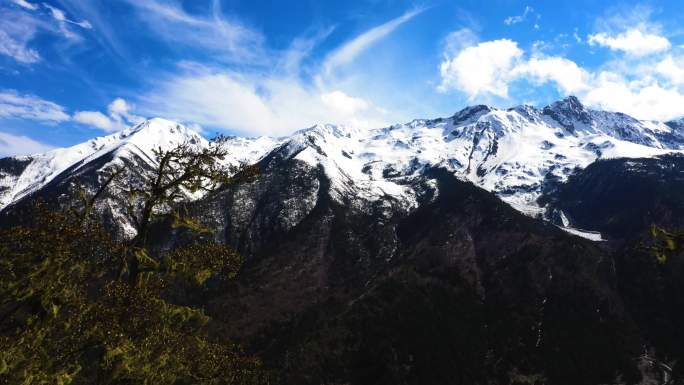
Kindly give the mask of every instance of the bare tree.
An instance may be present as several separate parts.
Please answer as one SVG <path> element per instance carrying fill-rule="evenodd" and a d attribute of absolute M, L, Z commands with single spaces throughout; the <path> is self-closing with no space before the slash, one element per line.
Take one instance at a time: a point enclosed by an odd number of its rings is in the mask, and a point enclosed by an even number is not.
<path fill-rule="evenodd" d="M 132 244 L 137 249 L 128 262 L 127 270 L 131 279 L 136 280 L 139 273 L 141 260 L 150 260 L 145 250 L 151 224 L 159 208 L 165 206 L 173 206 L 186 199 L 188 195 L 200 191 L 209 192 L 225 185 L 252 180 L 258 173 L 258 169 L 253 166 L 239 166 L 226 165 L 223 161 L 228 153 L 221 144 L 221 136 L 208 147 L 199 148 L 187 142 L 170 149 L 156 148 L 154 152 L 157 161 L 152 173 L 139 186 L 128 189 L 127 193 L 131 201 L 137 202 L 136 207 L 131 212 L 137 232 Z"/>

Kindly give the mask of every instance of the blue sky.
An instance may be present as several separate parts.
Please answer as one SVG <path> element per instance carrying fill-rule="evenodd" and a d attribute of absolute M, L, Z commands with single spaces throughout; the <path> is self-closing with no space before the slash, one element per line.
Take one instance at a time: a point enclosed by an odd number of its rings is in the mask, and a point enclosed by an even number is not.
<path fill-rule="evenodd" d="M 217 132 L 249 136 L 284 135 L 298 129 L 325 122 L 373 127 L 425 117 L 449 116 L 466 105 L 481 103 L 504 107 L 525 103 L 541 106 L 572 93 L 591 107 L 625 112 L 642 119 L 668 120 L 684 115 L 684 29 L 681 25 L 684 1 L 639 2 L 552 1 L 467 1 L 433 0 L 416 1 L 362 0 L 357 1 L 119 0 L 0 0 L 0 155 L 33 153 L 57 146 L 65 146 L 121 129 L 145 118 L 160 116 L 190 124 L 209 136 Z"/>

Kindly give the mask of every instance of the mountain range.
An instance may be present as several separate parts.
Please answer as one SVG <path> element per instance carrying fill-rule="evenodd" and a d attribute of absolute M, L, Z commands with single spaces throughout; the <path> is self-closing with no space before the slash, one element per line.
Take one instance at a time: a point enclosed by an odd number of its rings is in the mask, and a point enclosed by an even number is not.
<path fill-rule="evenodd" d="M 218 140 L 229 152 L 225 165 L 256 164 L 262 172 L 255 181 L 225 187 L 210 193 L 188 195 L 183 207 L 210 229 L 214 238 L 237 249 L 246 260 L 239 282 L 229 291 L 202 299 L 206 311 L 226 323 L 225 331 L 279 372 L 283 383 L 295 384 L 546 384 L 667 383 L 684 372 L 684 335 L 678 327 L 684 323 L 684 260 L 675 257 L 662 264 L 639 246 L 649 240 L 649 226 L 684 227 L 684 155 L 684 121 L 642 121 L 624 114 L 587 109 L 573 96 L 540 108 L 525 105 L 503 110 L 483 105 L 468 107 L 447 118 L 425 119 L 369 130 L 329 124 L 317 125 L 285 137 L 223 137 Z M 122 239 L 135 236 L 122 190 L 139 182 L 156 165 L 154 150 L 184 143 L 201 148 L 212 145 L 206 138 L 176 122 L 153 118 L 119 133 L 42 154 L 0 159 L 0 224 L 21 221 L 24 207 L 39 198 L 55 205 L 67 205 L 80 189 L 95 191 L 116 168 L 126 168 L 126 178 L 114 181 L 96 208 L 107 228 Z M 159 222 L 151 240 L 157 251 L 169 248 L 193 235 Z"/>
<path fill-rule="evenodd" d="M 667 122 L 643 121 L 624 114 L 592 110 L 584 107 L 576 97 L 571 96 L 540 109 L 525 105 L 504 110 L 482 105 L 468 107 L 447 118 L 421 119 L 378 129 L 362 130 L 351 127 L 324 124 L 298 131 L 287 137 L 225 138 L 223 144 L 229 151 L 225 164 L 252 164 L 276 154 L 322 168 L 331 182 L 331 194 L 340 202 L 349 197 L 369 202 L 385 198 L 398 201 L 406 211 L 416 209 L 419 193 L 411 185 L 432 168 L 442 168 L 462 179 L 493 193 L 516 209 L 528 215 L 548 219 L 571 232 L 596 240 L 602 239 L 597 231 L 581 231 L 574 228 L 575 220 L 565 212 L 543 202 L 541 196 L 555 185 L 565 182 L 570 175 L 598 160 L 621 158 L 650 158 L 669 153 L 681 153 L 684 148 L 684 120 Z M 207 147 L 210 143 L 199 134 L 175 122 L 157 118 L 144 122 L 118 133 L 42 154 L 0 159 L 0 210 L 51 185 L 63 183 L 99 164 L 96 173 L 127 162 L 152 165 L 155 159 L 153 150 L 188 142 L 200 147 Z"/>

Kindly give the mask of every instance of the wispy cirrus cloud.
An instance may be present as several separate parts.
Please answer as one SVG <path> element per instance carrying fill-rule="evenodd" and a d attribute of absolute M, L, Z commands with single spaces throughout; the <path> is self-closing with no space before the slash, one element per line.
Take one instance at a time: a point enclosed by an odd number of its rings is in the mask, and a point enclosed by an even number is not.
<path fill-rule="evenodd" d="M 4 30 L 0 30 L 0 54 L 8 56 L 20 63 L 28 64 L 37 62 L 41 60 L 41 56 L 35 49 L 28 47 L 26 38 L 16 38 Z"/>
<path fill-rule="evenodd" d="M 38 9 L 38 5 L 31 3 L 27 0 L 11 0 L 13 3 L 23 8 L 30 10 L 36 10 Z"/>
<path fill-rule="evenodd" d="M 86 20 L 94 32 L 90 36 L 103 50 L 106 53 L 113 59 L 119 60 L 128 58 L 130 54 L 126 44 L 119 37 L 120 31 L 117 25 L 113 24 L 103 9 L 109 2 L 88 1 L 76 0 L 61 0 L 59 4 L 72 15 L 78 15 Z"/>
<path fill-rule="evenodd" d="M 62 25 L 66 23 L 75 25 L 85 29 L 92 29 L 92 26 L 89 21 L 85 20 L 79 21 L 75 21 L 67 18 L 66 14 L 63 10 L 51 5 L 45 3 L 41 4 L 49 11 L 50 15 Z"/>
<path fill-rule="evenodd" d="M 82 41 L 81 36 L 69 26 L 75 25 L 82 29 L 88 29 L 93 28 L 87 20 L 77 22 L 69 19 L 64 11 L 52 5 L 45 3 L 33 3 L 26 0 L 13 0 L 11 3 L 19 7 L 0 4 L 0 54 L 10 57 L 18 62 L 27 65 L 42 61 L 42 56 L 36 47 L 31 45 L 40 32 L 60 36 L 73 41 Z"/>
<path fill-rule="evenodd" d="M 315 48 L 324 41 L 334 32 L 335 28 L 334 26 L 329 26 L 316 31 L 310 35 L 297 37 L 291 42 L 289 47 L 282 53 L 276 61 L 276 67 L 280 69 L 285 73 L 292 75 L 296 75 L 303 70 L 302 66 L 303 61 L 307 59 Z"/>
<path fill-rule="evenodd" d="M 327 75 L 331 74 L 336 68 L 351 62 L 363 52 L 370 48 L 373 44 L 391 33 L 398 27 L 412 19 L 416 16 L 425 11 L 425 8 L 417 8 L 407 11 L 402 15 L 385 23 L 368 30 L 349 41 L 328 55 L 323 65 L 323 73 Z"/>
<path fill-rule="evenodd" d="M 207 15 L 197 15 L 186 12 L 178 2 L 172 1 L 144 0 L 125 0 L 144 21 L 144 26 L 150 29 L 165 41 L 173 42 L 201 49 L 220 55 L 215 58 L 225 62 L 237 62 L 253 64 L 264 64 L 268 59 L 263 46 L 264 38 L 261 33 L 235 20 L 229 20 L 223 15 L 220 0 L 213 0 L 211 4 L 211 12 Z"/>
<path fill-rule="evenodd" d="M 236 131 L 247 134 L 281 135 L 322 122 L 332 122 L 363 127 L 379 126 L 389 123 L 388 112 L 370 99 L 344 91 L 344 80 L 337 77 L 335 70 L 339 67 L 352 64 L 362 53 L 394 31 L 401 25 L 421 13 L 424 9 L 414 9 L 381 25 L 373 27 L 342 44 L 323 59 L 320 65 L 308 69 L 306 78 L 301 78 L 302 62 L 316 46 L 323 41 L 334 31 L 334 27 L 322 28 L 309 36 L 295 39 L 286 51 L 271 51 L 268 60 L 273 63 L 269 71 L 204 65 L 196 62 L 181 62 L 178 68 L 157 80 L 153 88 L 139 99 L 140 110 L 149 115 L 159 115 L 215 128 Z M 175 9 L 164 8 L 165 18 L 182 20 L 186 23 L 196 22 L 196 15 L 187 21 L 188 15 Z"/>
<path fill-rule="evenodd" d="M 132 99 L 143 114 L 179 119 L 187 123 L 196 123 L 213 128 L 237 131 L 247 134 L 263 134 L 280 135 L 321 122 L 331 122 L 361 126 L 385 125 L 389 120 L 387 111 L 370 99 L 345 89 L 345 76 L 335 71 L 341 67 L 352 68 L 354 62 L 365 52 L 405 23 L 422 13 L 424 9 L 416 8 L 384 23 L 372 27 L 332 49 L 320 58 L 308 60 L 313 51 L 335 31 L 335 26 L 319 27 L 308 34 L 293 39 L 289 47 L 276 49 L 268 46 L 263 33 L 224 13 L 219 0 L 212 0 L 205 13 L 190 13 L 178 0 L 120 0 L 127 6 L 131 16 L 141 22 L 141 27 L 152 33 L 146 36 L 192 57 L 176 66 L 156 73 L 155 81 L 149 83 L 147 90 L 137 94 Z M 60 26 L 94 29 L 93 36 L 118 57 L 129 57 L 123 35 L 111 28 L 110 22 L 101 18 L 102 4 L 73 0 L 64 0 L 59 3 L 61 8 L 46 4 L 29 2 L 29 6 L 36 5 L 42 12 Z M 106 131 L 118 130 L 135 121 L 134 116 L 114 113 L 111 107 L 106 110 L 77 110 L 65 120 Z"/>
<path fill-rule="evenodd" d="M 508 25 L 512 25 L 523 22 L 528 16 L 529 15 L 534 12 L 534 10 L 531 6 L 527 5 L 529 6 L 525 6 L 523 13 L 519 15 L 510 16 L 504 19 L 504 24 Z"/>
<path fill-rule="evenodd" d="M 7 9 L 0 9 L 3 16 L 0 20 L 0 54 L 10 57 L 20 63 L 25 64 L 30 64 L 35 63 L 41 60 L 41 56 L 37 50 L 29 45 L 38 31 L 43 26 L 41 22 L 28 15 L 24 12 Z"/>

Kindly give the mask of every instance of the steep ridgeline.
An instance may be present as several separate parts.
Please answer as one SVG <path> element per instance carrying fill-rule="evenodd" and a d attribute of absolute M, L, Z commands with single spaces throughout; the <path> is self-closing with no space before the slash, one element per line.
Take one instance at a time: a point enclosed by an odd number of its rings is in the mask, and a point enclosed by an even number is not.
<path fill-rule="evenodd" d="M 583 168 L 600 158 L 635 157 L 649 157 L 684 149 L 684 131 L 673 125 L 636 120 L 626 115 L 585 109 L 576 98 L 570 97 L 539 110 L 526 105 L 507 110 L 499 110 L 484 106 L 469 107 L 447 119 L 417 120 L 405 124 L 367 131 L 360 131 L 338 126 L 317 126 L 294 135 L 287 144 L 295 158 L 311 164 L 322 164 L 342 196 L 353 185 L 369 197 L 392 195 L 410 202 L 415 197 L 405 188 L 407 180 L 420 176 L 427 167 L 441 167 L 497 195 L 518 210 L 531 215 L 539 214 L 543 212 L 537 201 L 545 183 L 551 181 L 564 181 L 577 168 Z"/>
<path fill-rule="evenodd" d="M 546 211 L 537 199 L 548 187 L 562 182 L 578 169 L 583 169 L 597 159 L 651 157 L 684 149 L 684 132 L 681 122 L 663 123 L 637 120 L 624 114 L 590 110 L 586 108 L 573 96 L 539 109 L 527 105 L 504 110 L 480 105 L 466 108 L 451 117 L 428 120 L 419 120 L 383 128 L 365 130 L 333 125 L 317 125 L 284 138 L 231 138 L 226 141 L 232 156 L 227 162 L 255 162 L 275 151 L 314 166 L 321 166 L 331 181 L 334 198 L 340 201 L 347 195 L 371 202 L 387 195 L 399 200 L 407 210 L 416 209 L 418 193 L 411 186 L 413 181 L 422 176 L 427 169 L 439 167 L 494 193 L 518 210 L 533 216 L 542 215 Z M 0 160 L 0 209 L 46 187 L 84 173 L 90 163 L 100 162 L 94 171 L 99 174 L 114 162 L 148 163 L 154 160 L 150 149 L 189 140 L 200 146 L 208 145 L 203 138 L 180 125 L 159 119 L 155 119 L 120 133 L 92 140 L 70 148 L 54 150 L 44 154 Z M 105 157 L 113 158 L 102 163 Z"/>
<path fill-rule="evenodd" d="M 122 187 L 131 187 L 142 182 L 146 173 L 150 173 L 157 160 L 154 151 L 159 148 L 170 149 L 183 143 L 200 148 L 210 146 L 209 142 L 196 132 L 172 121 L 156 118 L 111 135 L 97 138 L 68 148 L 61 148 L 41 154 L 0 159 L 0 207 L 5 208 L 5 218 L 16 207 L 37 197 L 50 202 L 74 199 L 83 188 L 91 196 L 114 170 L 123 168 L 125 173 L 114 181 L 96 207 L 102 214 L 107 225 L 121 236 L 130 238 L 135 232 L 126 208 L 127 197 L 121 193 Z M 224 139 L 226 147 L 230 150 L 230 156 L 223 160 L 227 164 L 253 163 L 274 146 L 270 139 L 248 140 L 241 138 L 230 137 Z M 188 195 L 189 200 L 198 199 L 201 195 Z"/>

